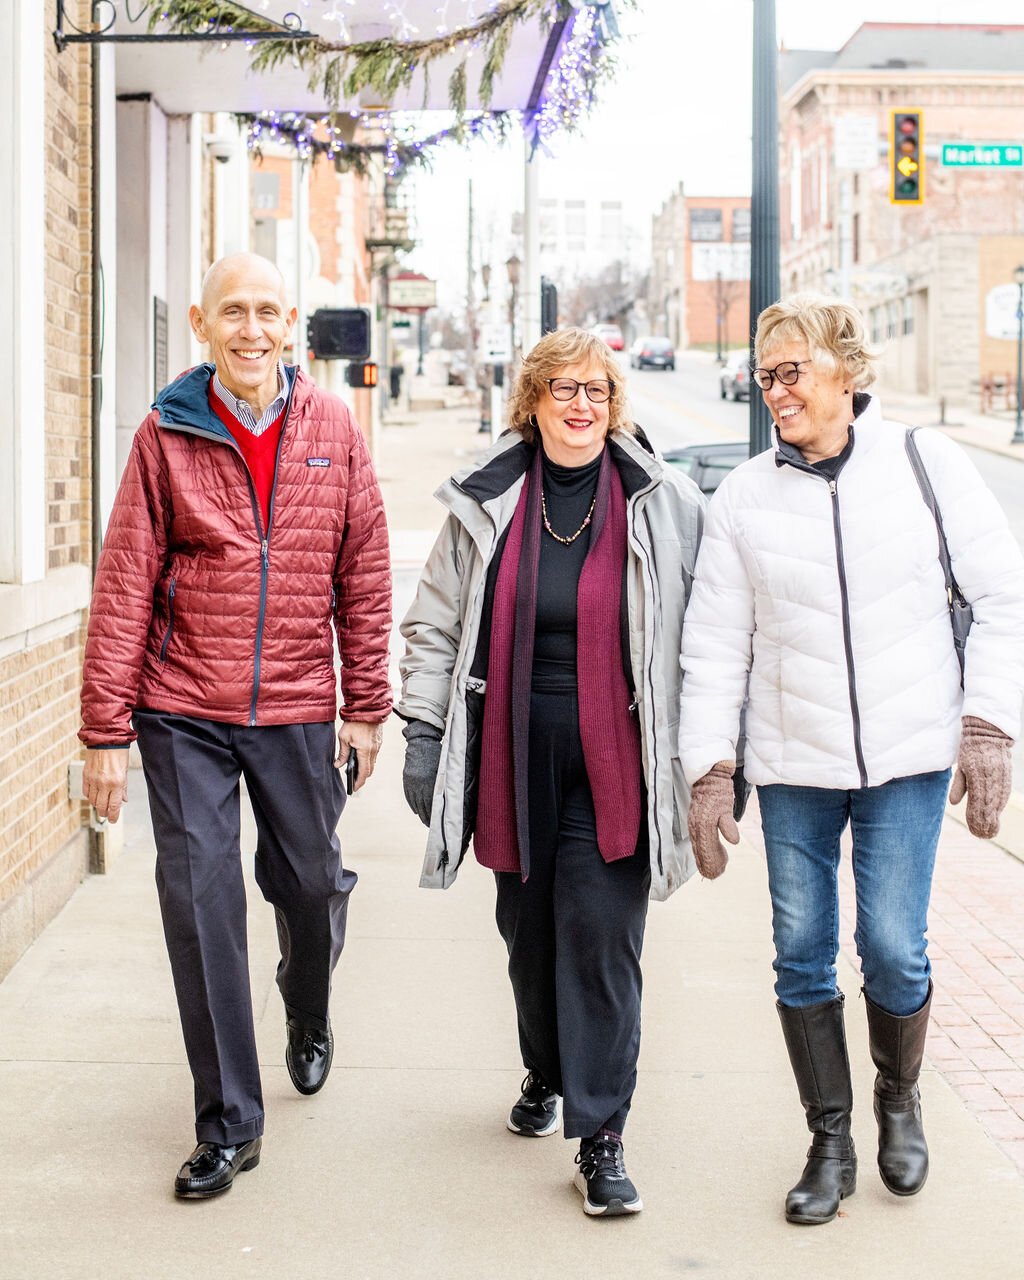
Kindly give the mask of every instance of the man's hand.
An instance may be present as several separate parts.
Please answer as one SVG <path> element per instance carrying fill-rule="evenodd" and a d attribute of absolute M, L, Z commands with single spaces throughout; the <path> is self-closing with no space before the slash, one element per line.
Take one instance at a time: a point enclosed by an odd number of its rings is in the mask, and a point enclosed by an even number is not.
<path fill-rule="evenodd" d="M 83 773 L 83 791 L 85 799 L 94 807 L 98 817 L 116 824 L 122 806 L 127 798 L 127 783 L 129 756 L 129 748 L 112 748 L 108 749 L 87 749 Z"/>
<path fill-rule="evenodd" d="M 350 750 L 356 750 L 358 766 L 353 791 L 358 792 L 373 773 L 377 756 L 383 740 L 383 725 L 378 723 L 369 723 L 357 721 L 344 721 L 337 737 L 339 748 L 336 764 L 337 768 L 343 768 L 348 758 Z"/>

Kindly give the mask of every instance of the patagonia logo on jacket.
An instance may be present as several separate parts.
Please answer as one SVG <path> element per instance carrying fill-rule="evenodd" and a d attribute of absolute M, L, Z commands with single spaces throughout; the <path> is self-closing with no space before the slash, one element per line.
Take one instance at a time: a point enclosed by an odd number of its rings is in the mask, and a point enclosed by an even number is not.
<path fill-rule="evenodd" d="M 306 466 L 324 468 L 331 466 L 331 462 L 330 458 L 324 457 L 307 457 L 306 462 Z"/>

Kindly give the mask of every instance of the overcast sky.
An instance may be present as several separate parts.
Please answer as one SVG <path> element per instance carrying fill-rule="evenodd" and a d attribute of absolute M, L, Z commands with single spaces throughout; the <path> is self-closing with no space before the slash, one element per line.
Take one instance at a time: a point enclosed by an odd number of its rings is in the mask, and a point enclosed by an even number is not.
<path fill-rule="evenodd" d="M 541 195 L 571 197 L 578 193 L 625 201 L 630 221 L 646 235 L 652 215 L 682 180 L 688 193 L 696 195 L 738 195 L 750 191 L 752 0 L 640 0 L 637 10 L 619 15 L 626 38 L 620 42 L 618 76 L 604 86 L 599 104 L 578 135 L 556 140 L 553 157 L 541 161 Z M 442 299 L 464 291 L 465 228 L 466 188 L 471 173 L 478 212 L 478 245 L 490 244 L 497 262 L 510 252 L 510 214 L 522 205 L 522 146 L 512 144 L 498 152 L 477 144 L 471 151 L 440 154 L 431 175 L 417 179 L 416 196 L 421 242 L 412 265 L 440 279 Z M 777 37 L 788 48 L 838 49 L 863 22 L 1024 23 L 1023 0 L 776 0 Z"/>

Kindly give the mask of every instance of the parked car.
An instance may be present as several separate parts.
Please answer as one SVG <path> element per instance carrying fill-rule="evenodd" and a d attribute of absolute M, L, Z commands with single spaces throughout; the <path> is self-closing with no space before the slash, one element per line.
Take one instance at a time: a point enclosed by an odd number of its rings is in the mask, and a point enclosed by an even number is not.
<path fill-rule="evenodd" d="M 603 339 L 610 348 L 615 351 L 624 351 L 625 343 L 621 329 L 617 324 L 603 323 L 593 326 L 592 332 Z"/>
<path fill-rule="evenodd" d="M 734 401 L 749 400 L 751 379 L 750 374 L 749 353 L 745 349 L 730 354 L 720 372 L 720 398 Z"/>
<path fill-rule="evenodd" d="M 641 369 L 648 367 L 675 370 L 675 352 L 671 341 L 665 337 L 649 335 L 636 339 L 630 350 L 630 363 L 633 368 Z"/>
<path fill-rule="evenodd" d="M 663 456 L 665 462 L 682 471 L 692 479 L 706 496 L 712 494 L 727 474 L 749 456 L 749 446 L 747 440 L 688 445 L 666 451 Z"/>

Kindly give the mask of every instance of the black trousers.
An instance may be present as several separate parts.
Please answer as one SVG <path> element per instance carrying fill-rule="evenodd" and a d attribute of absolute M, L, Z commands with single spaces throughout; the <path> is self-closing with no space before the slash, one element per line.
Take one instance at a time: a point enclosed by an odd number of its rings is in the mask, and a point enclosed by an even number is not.
<path fill-rule="evenodd" d="M 640 962 L 650 884 L 646 827 L 642 827 L 638 850 L 629 858 L 606 864 L 598 851 L 594 808 L 580 743 L 576 694 L 532 693 L 529 746 L 530 874 L 525 884 L 517 873 L 497 873 L 497 925 L 507 947 L 524 1064 L 563 1096 L 563 1127 L 565 1138 L 589 1137 L 603 1127 L 622 1133 L 635 1086 L 639 1048 L 642 981 Z"/>
<path fill-rule="evenodd" d="M 248 968 L 245 891 L 240 856 L 239 779 L 244 776 L 258 831 L 254 874 L 264 896 L 275 908 L 281 955 L 276 978 L 287 1010 L 326 1023 L 331 977 L 344 943 L 348 898 L 358 877 L 343 868 L 335 830 L 346 798 L 335 766 L 335 728 L 332 722 L 251 728 L 162 713 L 137 712 L 134 719 L 148 787 L 156 848 L 156 876 L 162 917 L 188 1059 L 195 1080 L 196 1140 L 231 1145 L 262 1134 L 264 1117 Z"/>

